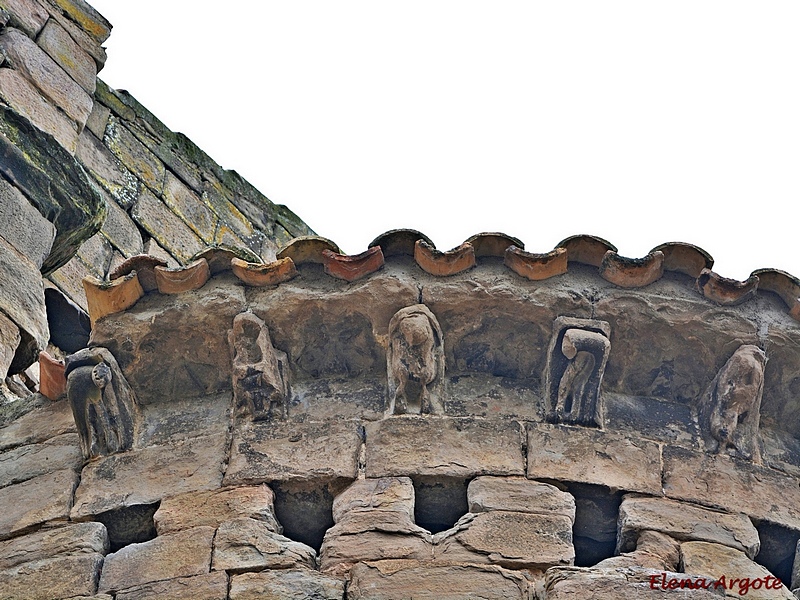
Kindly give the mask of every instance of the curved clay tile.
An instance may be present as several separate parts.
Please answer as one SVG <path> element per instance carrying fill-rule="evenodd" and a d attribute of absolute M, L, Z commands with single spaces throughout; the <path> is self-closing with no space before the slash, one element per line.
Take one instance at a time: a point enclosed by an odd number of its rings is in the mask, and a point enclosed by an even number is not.
<path fill-rule="evenodd" d="M 699 276 L 703 269 L 711 269 L 714 263 L 714 260 L 711 255 L 701 248 L 691 244 L 680 242 L 668 242 L 655 247 L 650 252 L 661 251 L 664 255 L 664 269 L 670 271 L 675 271 L 683 273 L 695 278 Z"/>
<path fill-rule="evenodd" d="M 157 266 L 162 267 L 166 267 L 167 263 L 162 259 L 146 254 L 140 254 L 127 259 L 122 263 L 109 275 L 109 279 L 113 281 L 136 271 L 138 276 L 138 280 L 142 288 L 146 293 L 157 289 L 154 270 Z"/>
<path fill-rule="evenodd" d="M 170 269 L 163 267 L 155 267 L 155 274 L 159 292 L 163 294 L 176 294 L 187 291 L 198 289 L 204 285 L 210 277 L 210 269 L 207 261 L 201 258 L 183 267 L 175 269 Z"/>
<path fill-rule="evenodd" d="M 778 295 L 786 304 L 792 317 L 800 322 L 800 279 L 786 272 L 776 269 L 759 269 L 752 272 L 751 277 L 756 275 L 759 279 L 759 289 L 772 292 Z"/>
<path fill-rule="evenodd" d="M 39 354 L 39 366 L 40 370 L 39 385 L 39 389 L 40 393 L 49 399 L 54 401 L 66 393 L 66 385 L 65 366 L 64 362 L 53 358 L 48 352 L 42 351 Z"/>
<path fill-rule="evenodd" d="M 123 311 L 132 306 L 144 295 L 144 291 L 139 281 L 137 272 L 133 271 L 125 275 L 108 282 L 104 282 L 90 276 L 85 277 L 82 281 L 87 299 L 87 308 L 92 326 L 99 319 L 109 314 Z"/>
<path fill-rule="evenodd" d="M 559 247 L 548 253 L 542 254 L 529 253 L 515 246 L 511 246 L 506 249 L 504 264 L 519 275 L 531 280 L 541 280 L 566 273 L 568 264 L 567 257 L 567 249 Z"/>
<path fill-rule="evenodd" d="M 195 254 L 190 260 L 190 263 L 200 259 L 205 259 L 208 263 L 211 275 L 214 275 L 221 272 L 231 270 L 231 261 L 235 258 L 254 264 L 264 264 L 259 256 L 250 250 L 248 250 L 221 245 L 207 248 Z"/>
<path fill-rule="evenodd" d="M 619 256 L 617 252 L 610 250 L 603 257 L 599 270 L 600 276 L 612 283 L 625 288 L 633 288 L 646 286 L 656 281 L 662 277 L 663 273 L 664 254 L 660 251 L 655 251 L 642 258 L 636 259 Z"/>
<path fill-rule="evenodd" d="M 414 257 L 418 265 L 428 273 L 439 276 L 447 276 L 456 274 L 475 266 L 475 253 L 471 244 L 467 242 L 447 252 L 440 252 L 422 240 L 416 240 Z"/>
<path fill-rule="evenodd" d="M 502 233 L 492 232 L 485 232 L 474 235 L 465 241 L 473 246 L 476 257 L 492 256 L 504 258 L 507 248 L 514 246 L 524 251 L 524 244 L 518 239 Z"/>
<path fill-rule="evenodd" d="M 362 253 L 357 255 L 345 255 L 326 250 L 322 250 L 322 259 L 325 272 L 331 276 L 351 282 L 366 276 L 380 269 L 384 264 L 384 257 L 380 246 L 375 246 Z"/>
<path fill-rule="evenodd" d="M 328 250 L 336 253 L 340 253 L 339 247 L 333 242 L 326 238 L 318 236 L 301 236 L 293 239 L 277 253 L 277 258 L 280 259 L 290 257 L 296 265 L 307 263 L 323 264 L 322 254 L 323 250 Z"/>
<path fill-rule="evenodd" d="M 556 247 L 564 247 L 567 251 L 567 260 L 573 262 L 578 262 L 598 267 L 601 265 L 605 253 L 610 250 L 616 252 L 617 248 L 605 239 L 596 236 L 586 235 L 576 235 L 567 238 L 558 243 Z"/>
<path fill-rule="evenodd" d="M 416 241 L 420 239 L 424 241 L 429 245 L 434 246 L 433 242 L 425 235 L 418 231 L 411 229 L 394 229 L 386 232 L 375 238 L 369 245 L 370 248 L 376 246 L 380 247 L 384 256 L 387 257 L 398 255 L 414 256 L 414 250 Z"/>
<path fill-rule="evenodd" d="M 296 269 L 292 259 L 288 257 L 267 263 L 251 263 L 238 258 L 231 259 L 231 269 L 236 277 L 248 285 L 256 287 L 261 287 L 271 285 L 277 285 L 293 278 L 299 274 Z"/>
<path fill-rule="evenodd" d="M 752 275 L 744 282 L 720 276 L 709 269 L 703 269 L 696 281 L 697 288 L 706 298 L 718 304 L 727 306 L 739 304 L 755 296 L 759 283 L 759 276 Z"/>

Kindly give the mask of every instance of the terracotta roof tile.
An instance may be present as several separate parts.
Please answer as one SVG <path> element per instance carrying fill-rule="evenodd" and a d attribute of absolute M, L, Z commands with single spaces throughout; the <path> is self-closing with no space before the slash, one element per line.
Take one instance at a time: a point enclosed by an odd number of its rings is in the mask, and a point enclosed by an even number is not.
<path fill-rule="evenodd" d="M 482 257 L 489 256 L 504 258 L 507 247 L 514 246 L 524 251 L 524 244 L 518 239 L 502 233 L 490 232 L 476 234 L 465 241 L 471 244 L 474 249 L 475 257 Z"/>
<path fill-rule="evenodd" d="M 576 235 L 567 238 L 558 243 L 556 247 L 562 247 L 566 249 L 568 254 L 567 259 L 570 262 L 578 262 L 594 266 L 599 267 L 607 250 L 617 251 L 617 248 L 609 242 L 602 238 L 589 235 Z"/>
<path fill-rule="evenodd" d="M 602 259 L 599 269 L 600 276 L 612 283 L 625 288 L 634 288 L 646 286 L 658 280 L 663 276 L 664 268 L 664 254 L 660 251 L 655 251 L 642 258 L 631 258 L 623 257 L 613 250 L 608 250 Z"/>
<path fill-rule="evenodd" d="M 751 275 L 746 281 L 742 282 L 732 279 L 722 277 L 709 269 L 703 269 L 696 281 L 697 288 L 708 299 L 720 305 L 737 305 L 755 296 L 759 283 L 759 276 Z"/>
<path fill-rule="evenodd" d="M 251 263 L 234 257 L 231 261 L 231 268 L 235 276 L 248 286 L 261 287 L 271 285 L 277 285 L 293 278 L 298 275 L 294 262 L 289 256 L 266 264 Z"/>
<path fill-rule="evenodd" d="M 340 253 L 339 247 L 333 242 L 326 238 L 318 236 L 302 236 L 293 239 L 277 253 L 277 258 L 279 259 L 288 257 L 292 259 L 295 264 L 299 265 L 310 262 L 312 263 L 323 264 L 322 254 L 323 250 L 328 250 L 335 253 Z"/>
<path fill-rule="evenodd" d="M 504 264 L 516 273 L 530 280 L 541 280 L 566 273 L 568 265 L 567 250 L 561 246 L 548 253 L 536 254 L 527 252 L 515 246 L 511 246 L 506 249 Z"/>
<path fill-rule="evenodd" d="M 366 251 L 360 254 L 351 256 L 336 253 L 326 249 L 322 251 L 323 266 L 326 273 L 334 277 L 350 282 L 360 279 L 380 269 L 384 264 L 384 257 L 380 246 L 373 246 Z"/>
<path fill-rule="evenodd" d="M 414 257 L 418 265 L 425 271 L 433 275 L 444 276 L 454 275 L 475 266 L 476 264 L 474 248 L 468 241 L 447 252 L 441 252 L 422 240 L 416 240 Z"/>

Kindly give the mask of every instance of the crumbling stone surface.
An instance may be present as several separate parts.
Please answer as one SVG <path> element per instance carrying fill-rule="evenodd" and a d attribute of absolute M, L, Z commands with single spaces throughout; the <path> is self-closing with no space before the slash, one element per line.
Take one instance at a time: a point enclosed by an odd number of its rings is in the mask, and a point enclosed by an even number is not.
<path fill-rule="evenodd" d="M 206 574 L 158 581 L 127 589 L 116 594 L 115 599 L 120 600 L 161 600 L 169 598 L 171 600 L 228 600 L 228 576 L 223 572 L 214 572 Z"/>
<path fill-rule="evenodd" d="M 343 579 L 306 569 L 283 569 L 275 571 L 266 570 L 256 573 L 247 573 L 231 576 L 230 600 L 303 600 L 309 598 L 317 600 L 340 600 L 344 597 L 345 583 Z"/>

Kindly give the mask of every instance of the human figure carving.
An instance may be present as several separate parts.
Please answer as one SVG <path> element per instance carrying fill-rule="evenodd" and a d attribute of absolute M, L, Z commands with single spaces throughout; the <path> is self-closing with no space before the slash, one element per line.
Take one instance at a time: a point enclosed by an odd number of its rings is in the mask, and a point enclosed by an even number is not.
<path fill-rule="evenodd" d="M 766 356 L 763 350 L 754 345 L 742 345 L 734 353 L 722 368 L 712 382 L 703 398 L 701 409 L 701 418 L 706 445 L 711 451 L 728 452 L 735 456 L 760 463 L 761 459 L 759 437 L 760 413 L 764 382 L 764 370 L 766 363 Z"/>
<path fill-rule="evenodd" d="M 387 353 L 387 362 L 389 397 L 388 415 L 411 413 L 421 414 L 443 412 L 439 396 L 444 377 L 444 353 L 442 332 L 436 317 L 423 303 L 400 309 L 392 318 L 389 325 L 389 345 Z"/>
<path fill-rule="evenodd" d="M 288 360 L 286 354 L 273 347 L 266 323 L 251 312 L 247 312 L 238 314 L 234 319 L 232 332 L 228 335 L 232 353 L 233 389 L 237 406 L 245 406 L 254 420 L 269 420 L 276 416 L 285 418 L 288 413 L 289 386 L 288 377 Z"/>
<path fill-rule="evenodd" d="M 610 350 L 609 328 L 606 322 L 564 317 L 559 317 L 556 321 L 548 358 L 547 385 L 549 398 L 548 421 L 602 427 L 603 423 L 603 410 L 600 386 Z"/>
<path fill-rule="evenodd" d="M 68 378 L 67 393 L 72 409 L 78 431 L 83 454 L 87 459 L 124 451 L 132 448 L 134 437 L 134 416 L 136 409 L 136 398 L 113 356 L 107 349 L 98 347 L 84 349 L 68 357 L 65 372 Z"/>

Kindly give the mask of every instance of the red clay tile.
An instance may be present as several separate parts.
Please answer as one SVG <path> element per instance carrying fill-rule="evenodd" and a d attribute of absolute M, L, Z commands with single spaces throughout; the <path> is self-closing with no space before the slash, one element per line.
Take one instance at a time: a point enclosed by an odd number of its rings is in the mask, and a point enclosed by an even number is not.
<path fill-rule="evenodd" d="M 759 269 L 752 272 L 750 276 L 757 276 L 759 279 L 759 289 L 775 293 L 784 301 L 788 308 L 791 316 L 797 320 L 800 320 L 800 279 L 786 272 L 776 269 Z"/>
<path fill-rule="evenodd" d="M 697 289 L 707 298 L 718 304 L 727 306 L 739 304 L 755 296 L 759 283 L 759 276 L 751 275 L 745 282 L 722 277 L 709 269 L 703 269 L 696 281 Z"/>
<path fill-rule="evenodd" d="M 208 263 L 209 269 L 212 276 L 218 273 L 231 270 L 231 260 L 235 258 L 246 260 L 252 264 L 263 264 L 259 256 L 252 251 L 248 251 L 238 248 L 232 248 L 224 246 L 213 246 L 205 249 L 197 253 L 192 257 L 191 262 L 204 258 Z"/>
<path fill-rule="evenodd" d="M 653 252 L 642 258 L 636 259 L 619 256 L 616 251 L 608 250 L 604 256 L 599 269 L 599 273 L 604 279 L 621 287 L 628 288 L 634 288 L 646 286 L 656 281 L 662 277 L 663 273 L 664 254 L 660 251 Z"/>
<path fill-rule="evenodd" d="M 113 281 L 130 273 L 136 270 L 140 285 L 145 292 L 155 291 L 157 288 L 154 271 L 155 266 L 166 267 L 167 263 L 162 259 L 146 254 L 140 254 L 127 259 L 122 263 L 110 274 L 109 279 Z"/>
<path fill-rule="evenodd" d="M 562 247 L 566 249 L 568 254 L 567 260 L 570 262 L 578 262 L 592 266 L 599 267 L 601 264 L 606 252 L 610 250 L 616 252 L 617 248 L 604 239 L 596 236 L 586 235 L 575 235 L 567 238 L 561 241 L 556 247 Z"/>
<path fill-rule="evenodd" d="M 40 378 L 39 389 L 40 393 L 49 399 L 55 401 L 66 393 L 66 385 L 65 366 L 63 362 L 54 358 L 44 351 L 39 353 L 39 360 Z"/>
<path fill-rule="evenodd" d="M 205 259 L 199 259 L 181 268 L 175 269 L 170 269 L 163 267 L 155 267 L 155 274 L 159 292 L 163 294 L 176 294 L 201 288 L 207 282 L 210 277 L 210 271 L 208 263 Z"/>
<path fill-rule="evenodd" d="M 384 257 L 380 246 L 373 246 L 363 253 L 356 255 L 345 255 L 326 250 L 322 251 L 323 264 L 325 272 L 331 276 L 351 282 L 366 276 L 380 269 L 384 264 Z"/>
<path fill-rule="evenodd" d="M 247 262 L 238 258 L 231 259 L 231 267 L 234 275 L 246 284 L 251 286 L 260 287 L 271 285 L 276 285 L 294 278 L 298 273 L 291 258 L 288 257 L 265 264 L 259 264 Z"/>
<path fill-rule="evenodd" d="M 681 242 L 669 242 L 657 246 L 651 250 L 651 252 L 660 251 L 664 253 L 664 270 L 681 272 L 695 278 L 699 276 L 703 269 L 711 269 L 714 263 L 713 258 L 703 249 L 693 245 Z"/>
<path fill-rule="evenodd" d="M 476 257 L 483 257 L 487 256 L 496 257 L 504 257 L 508 247 L 513 246 L 524 251 L 524 244 L 518 239 L 502 233 L 490 232 L 476 234 L 465 241 L 473 246 Z"/>
<path fill-rule="evenodd" d="M 369 244 L 369 247 L 380 246 L 385 258 L 392 256 L 401 255 L 414 256 L 414 250 L 416 241 L 420 239 L 433 247 L 433 242 L 425 235 L 418 231 L 410 229 L 397 229 L 388 231 L 377 237 Z"/>
<path fill-rule="evenodd" d="M 557 248 L 548 253 L 540 254 L 529 253 L 515 246 L 511 246 L 506 249 L 504 264 L 519 275 L 531 280 L 541 280 L 566 273 L 568 264 L 567 257 L 567 250 L 563 248 Z"/>
<path fill-rule="evenodd" d="M 87 308 L 92 326 L 99 319 L 109 314 L 120 312 L 134 305 L 145 294 L 138 278 L 138 272 L 134 271 L 107 283 L 90 276 L 85 277 L 82 281 L 87 299 Z"/>
<path fill-rule="evenodd" d="M 440 252 L 422 240 L 416 240 L 414 257 L 417 263 L 424 271 L 437 276 L 447 276 L 456 274 L 475 266 L 475 253 L 472 245 L 467 242 L 447 252 Z"/>
<path fill-rule="evenodd" d="M 296 266 L 306 263 L 312 263 L 323 264 L 322 251 L 327 250 L 337 253 L 341 253 L 339 247 L 332 241 L 319 236 L 301 236 L 293 239 L 282 249 L 278 252 L 277 257 L 279 259 L 288 257 L 292 259 Z"/>

